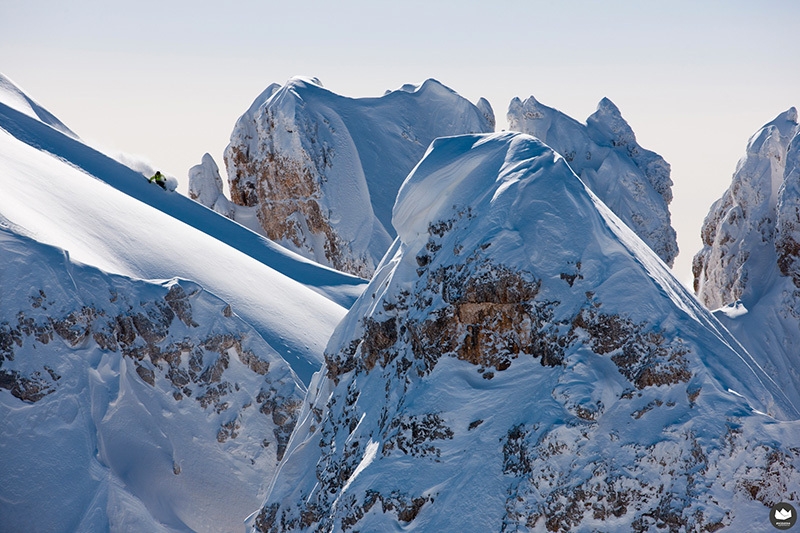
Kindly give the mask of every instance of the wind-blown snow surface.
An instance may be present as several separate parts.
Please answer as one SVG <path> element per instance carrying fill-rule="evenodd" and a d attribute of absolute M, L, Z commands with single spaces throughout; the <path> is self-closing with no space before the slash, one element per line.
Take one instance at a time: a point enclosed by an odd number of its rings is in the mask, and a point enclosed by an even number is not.
<path fill-rule="evenodd" d="M 315 377 L 290 445 L 264 507 L 248 522 L 257 531 L 638 531 L 770 531 L 769 505 L 800 496 L 800 460 L 794 445 L 800 435 L 800 423 L 797 411 L 720 325 L 673 277 L 660 260 L 575 176 L 563 159 L 530 135 L 507 133 L 438 139 L 401 188 L 392 216 L 399 236 L 365 292 L 337 328 L 326 350 L 326 370 Z"/>
<path fill-rule="evenodd" d="M 419 85 L 406 85 L 379 98 L 346 98 L 323 88 L 318 79 L 292 78 L 283 87 L 273 84 L 258 97 L 236 124 L 225 157 L 232 199 L 238 205 L 257 208 L 258 219 L 266 236 L 320 263 L 368 278 L 392 242 L 391 209 L 400 185 L 435 137 L 494 131 L 494 114 L 484 98 L 474 105 L 437 81 L 430 79 Z"/>
<path fill-rule="evenodd" d="M 678 252 L 676 233 L 671 226 L 668 204 L 672 201 L 670 166 L 661 156 L 640 146 L 636 141 L 634 133 L 617 108 L 609 99 L 604 98 L 599 102 L 596 112 L 589 117 L 584 125 L 555 109 L 541 104 L 532 96 L 523 101 L 518 98 L 511 100 L 507 116 L 510 130 L 531 134 L 540 139 L 564 157 L 574 171 L 598 197 L 671 267 Z"/>
<path fill-rule="evenodd" d="M 729 189 L 712 206 L 702 228 L 703 249 L 695 256 L 693 264 L 694 286 L 700 300 L 711 309 L 718 309 L 721 320 L 762 364 L 796 404 L 800 403 L 800 359 L 797 354 L 800 343 L 800 220 L 800 129 L 796 110 L 792 107 L 764 126 L 749 139 L 745 156 L 738 163 Z"/>
<path fill-rule="evenodd" d="M 78 137 L 71 130 L 52 114 L 32 99 L 7 77 L 0 73 L 0 103 L 40 121 L 69 136 L 76 138 Z"/>
<path fill-rule="evenodd" d="M 131 280 L 73 262 L 65 251 L 40 244 L 6 230 L 0 230 L 0 284 L 2 291 L 0 318 L 0 518 L 2 531 L 241 531 L 243 519 L 260 503 L 294 426 L 305 389 L 286 362 L 248 325 L 232 313 L 229 306 L 193 283 L 175 279 L 158 283 Z"/>
<path fill-rule="evenodd" d="M 168 279 L 176 276 L 194 281 L 231 304 L 234 312 L 256 328 L 265 340 L 286 359 L 306 383 L 322 362 L 322 351 L 331 332 L 364 286 L 364 281 L 316 264 L 285 249 L 185 197 L 163 191 L 132 170 L 35 119 L 0 103 L 0 223 L 39 241 L 66 249 L 74 259 L 110 272 L 141 279 Z"/>

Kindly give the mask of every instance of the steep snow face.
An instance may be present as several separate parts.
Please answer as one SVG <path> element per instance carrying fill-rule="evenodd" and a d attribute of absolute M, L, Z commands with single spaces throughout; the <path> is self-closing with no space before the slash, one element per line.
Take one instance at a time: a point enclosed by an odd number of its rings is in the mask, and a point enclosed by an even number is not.
<path fill-rule="evenodd" d="M 741 341 L 795 403 L 800 402 L 800 372 L 797 365 L 797 347 L 800 343 L 800 279 L 798 267 L 800 260 L 800 208 L 800 172 L 797 167 L 800 156 L 800 141 L 796 110 L 792 108 L 781 114 L 754 134 L 748 143 L 746 155 L 739 161 L 730 187 L 711 208 L 702 228 L 703 249 L 695 256 L 693 264 L 695 290 L 703 303 L 711 309 L 718 309 L 721 320 Z"/>
<path fill-rule="evenodd" d="M 541 104 L 532 96 L 523 101 L 518 98 L 512 99 L 508 112 L 509 126 L 511 130 L 530 134 L 540 139 L 564 157 L 574 171 L 597 196 L 671 267 L 678 252 L 676 234 L 671 225 L 668 205 L 672 201 L 670 166 L 660 155 L 639 146 L 632 130 L 615 105 L 607 97 L 601 100 L 595 113 L 590 116 L 584 125 L 557 110 Z"/>
<path fill-rule="evenodd" d="M 798 419 L 798 412 L 717 321 L 673 277 L 658 257 L 576 177 L 564 160 L 535 138 L 521 134 L 439 138 L 400 189 L 392 217 L 399 236 L 368 287 L 335 332 L 326 348 L 326 368 L 312 383 L 299 422 L 265 504 L 248 522 L 255 531 L 593 531 L 715 531 L 727 525 L 731 531 L 770 531 L 769 506 L 800 491 L 800 459 L 792 446 L 800 432 Z"/>
<path fill-rule="evenodd" d="M 0 515 L 6 531 L 240 531 L 243 520 L 261 501 L 297 419 L 304 388 L 286 362 L 252 328 L 232 313 L 231 307 L 192 282 L 174 279 L 156 284 L 112 275 L 71 261 L 67 253 L 1 229 L 0 234 L 0 282 L 3 294 L 0 309 L 0 472 Z"/>
<path fill-rule="evenodd" d="M 379 98 L 346 98 L 324 89 L 317 79 L 293 78 L 282 87 L 270 86 L 236 123 L 225 157 L 232 199 L 238 205 L 258 208 L 258 221 L 268 237 L 307 257 L 334 268 L 369 278 L 395 236 L 390 221 L 392 205 L 402 181 L 422 156 L 432 139 L 443 136 L 494 131 L 494 116 L 490 104 L 483 99 L 475 106 L 435 80 L 428 80 L 420 85 L 406 85 Z"/>
<path fill-rule="evenodd" d="M 142 279 L 169 279 L 176 276 L 194 281 L 231 304 L 235 313 L 251 324 L 293 367 L 306 384 L 323 361 L 322 351 L 334 327 L 366 284 L 363 280 L 311 262 L 182 196 L 162 190 L 137 173 L 76 140 L 0 103 L 0 223 L 20 233 L 69 251 L 71 257 L 109 272 Z"/>
<path fill-rule="evenodd" d="M 77 139 L 77 135 L 73 132 L 57 118 L 31 98 L 21 89 L 8 78 L 0 72 L 0 103 L 52 127 L 60 132 Z"/>

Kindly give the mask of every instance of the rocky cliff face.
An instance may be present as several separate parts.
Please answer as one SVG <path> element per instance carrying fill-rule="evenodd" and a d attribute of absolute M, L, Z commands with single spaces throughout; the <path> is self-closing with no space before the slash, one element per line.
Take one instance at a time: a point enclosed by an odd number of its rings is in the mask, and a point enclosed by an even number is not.
<path fill-rule="evenodd" d="M 711 309 L 718 309 L 719 317 L 796 403 L 800 401 L 800 373 L 797 368 L 797 347 L 800 342 L 800 278 L 798 272 L 800 213 L 800 196 L 798 162 L 800 155 L 800 141 L 796 110 L 792 108 L 781 114 L 754 134 L 748 142 L 746 154 L 738 163 L 729 189 L 712 206 L 702 228 L 703 249 L 697 253 L 693 261 L 694 287 L 700 300 Z"/>
<path fill-rule="evenodd" d="M 188 175 L 189 182 L 188 191 L 190 198 L 207 207 L 231 219 L 235 219 L 235 207 L 225 196 L 223 192 L 223 182 L 217 165 L 212 156 L 206 152 L 202 158 L 201 163 L 190 168 Z"/>
<path fill-rule="evenodd" d="M 0 500 L 4 528 L 11 530 L 66 530 L 239 531 L 241 522 L 263 497 L 266 482 L 283 456 L 300 407 L 304 388 L 285 361 L 225 304 L 190 281 L 172 280 L 157 284 L 109 275 L 88 266 L 72 263 L 66 254 L 4 230 L 0 231 L 3 304 L 0 308 L 0 402 L 3 424 Z"/>
<path fill-rule="evenodd" d="M 526 134 L 503 134 L 438 139 L 401 188 L 392 215 L 398 237 L 366 290 L 337 329 L 327 347 L 325 371 L 312 382 L 300 420 L 267 500 L 249 524 L 254 531 L 554 531 L 608 529 L 631 531 L 769 531 L 769 506 L 800 493 L 800 456 L 785 438 L 798 430 L 798 412 L 714 318 L 674 279 L 649 248 L 594 196 L 551 149 Z"/>
<path fill-rule="evenodd" d="M 671 267 L 678 252 L 676 234 L 670 223 L 669 204 L 672 200 L 670 166 L 661 156 L 643 148 L 637 143 L 633 130 L 623 118 L 618 108 L 607 97 L 601 100 L 595 112 L 582 124 L 555 109 L 542 105 L 532 96 L 522 101 L 518 98 L 513 99 L 508 110 L 509 129 L 536 136 L 563 156 L 573 170 L 595 194 Z"/>
<path fill-rule="evenodd" d="M 270 238 L 322 264 L 369 278 L 394 237 L 389 215 L 394 198 L 404 178 L 419 160 L 433 139 L 441 136 L 492 131 L 494 127 L 493 111 L 485 100 L 472 104 L 435 80 L 429 80 L 419 86 L 408 85 L 377 98 L 348 99 L 324 89 L 318 80 L 294 78 L 281 87 L 274 85 L 266 90 L 237 122 L 225 155 L 232 200 L 238 205 L 255 208 L 263 232 Z"/>
<path fill-rule="evenodd" d="M 746 155 L 738 163 L 731 186 L 711 208 L 704 222 L 701 233 L 704 247 L 693 260 L 694 288 L 700 300 L 713 310 L 741 299 L 748 288 L 752 293 L 761 282 L 762 273 L 755 269 L 774 268 L 778 263 L 775 250 L 778 221 L 778 203 L 783 204 L 783 220 L 788 217 L 786 201 L 781 202 L 781 188 L 784 181 L 788 146 L 798 130 L 796 109 L 792 108 L 764 126 L 748 142 Z M 781 237 L 780 263 L 788 273 L 792 249 L 789 236 L 785 230 Z M 790 184 L 788 193 L 793 192 Z"/>

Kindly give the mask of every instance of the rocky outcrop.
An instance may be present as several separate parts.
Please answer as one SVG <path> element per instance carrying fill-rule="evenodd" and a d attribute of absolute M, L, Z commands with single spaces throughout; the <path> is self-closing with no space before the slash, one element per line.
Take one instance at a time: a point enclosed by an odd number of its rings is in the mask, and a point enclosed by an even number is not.
<path fill-rule="evenodd" d="M 746 155 L 738 163 L 731 186 L 711 208 L 703 224 L 701 233 L 703 248 L 693 259 L 694 288 L 700 300 L 711 309 L 719 308 L 744 298 L 751 301 L 764 291 L 764 275 L 777 264 L 783 275 L 789 275 L 796 250 L 793 245 L 793 205 L 796 201 L 793 180 L 793 165 L 789 172 L 788 189 L 784 184 L 788 147 L 798 130 L 797 111 L 793 108 L 783 113 L 752 136 L 748 143 Z M 779 238 L 776 232 L 779 227 L 783 228 Z"/>
<path fill-rule="evenodd" d="M 392 203 L 403 180 L 435 137 L 493 131 L 494 117 L 490 104 L 483 99 L 475 106 L 435 80 L 428 80 L 421 85 L 406 85 L 379 98 L 346 98 L 324 89 L 318 80 L 294 78 L 281 87 L 271 85 L 237 122 L 225 155 L 232 200 L 235 204 L 256 209 L 261 229 L 266 236 L 311 259 L 334 268 L 369 278 L 395 235 L 390 222 Z"/>
<path fill-rule="evenodd" d="M 729 189 L 712 206 L 704 222 L 701 233 L 703 248 L 695 255 L 693 263 L 694 287 L 699 299 L 708 307 L 715 310 L 720 319 L 796 404 L 800 404 L 800 373 L 797 356 L 797 346 L 800 341 L 800 197 L 798 162 L 800 155 L 800 127 L 795 109 L 791 108 L 768 123 L 752 136 L 748 143 L 746 154 L 738 163 Z"/>
<path fill-rule="evenodd" d="M 235 219 L 235 207 L 225 196 L 223 192 L 223 183 L 216 163 L 211 155 L 207 153 L 203 156 L 201 164 L 191 167 L 188 174 L 189 182 L 188 191 L 189 197 L 201 204 L 231 219 Z"/>
<path fill-rule="evenodd" d="M 96 529 L 112 524 L 127 529 L 154 521 L 147 530 L 227 531 L 246 518 L 283 455 L 297 420 L 304 389 L 295 374 L 273 348 L 223 302 L 191 282 L 175 279 L 158 284 L 109 275 L 87 266 L 73 264 L 61 253 L 4 231 L 0 235 L 4 258 L 0 279 L 16 281 L 14 286 L 4 284 L 0 320 L 0 408 L 4 414 L 2 475 L 4 480 L 0 496 L 4 524 L 14 530 L 23 524 L 37 530 Z M 51 457 L 68 458 L 53 467 Z M 225 502 L 221 508 L 206 504 L 213 500 Z M 24 497 L 33 486 L 38 498 Z M 201 510 L 186 504 L 205 501 Z"/>
<path fill-rule="evenodd" d="M 661 261 L 579 181 L 562 158 L 530 135 L 506 134 L 438 139 L 401 188 L 392 216 L 399 237 L 366 290 L 333 334 L 326 350 L 326 370 L 312 382 L 298 425 L 268 498 L 249 524 L 254 531 L 381 531 L 399 529 L 478 531 L 555 531 L 604 529 L 689 531 L 746 530 L 765 521 L 771 504 L 800 492 L 800 455 L 778 436 L 799 430 L 796 420 L 797 411 L 735 345 L 734 341 L 670 274 Z"/>
<path fill-rule="evenodd" d="M 532 96 L 522 101 L 518 98 L 512 99 L 508 112 L 509 126 L 511 130 L 530 134 L 540 139 L 562 156 L 574 171 L 594 193 L 671 267 L 678 252 L 676 233 L 671 225 L 669 207 L 672 197 L 670 173 L 670 166 L 661 156 L 640 146 L 637 142 L 633 131 L 614 103 L 605 97 L 600 101 L 595 112 L 582 124 L 553 108 L 545 106 Z"/>
<path fill-rule="evenodd" d="M 795 135 L 789 145 L 786 152 L 783 180 L 778 193 L 778 201 L 776 209 L 775 247 L 777 255 L 777 262 L 779 270 L 782 275 L 791 279 L 792 283 L 796 288 L 800 289 L 800 137 Z"/>

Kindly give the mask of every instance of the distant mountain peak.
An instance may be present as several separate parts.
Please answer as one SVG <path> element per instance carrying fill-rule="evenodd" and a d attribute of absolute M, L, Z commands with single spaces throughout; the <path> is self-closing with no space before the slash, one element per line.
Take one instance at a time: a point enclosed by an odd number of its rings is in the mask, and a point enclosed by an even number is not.
<path fill-rule="evenodd" d="M 564 157 L 574 171 L 587 185 L 596 194 L 670 266 L 678 252 L 676 232 L 671 225 L 671 218 L 668 206 L 672 199 L 670 167 L 662 157 L 638 144 L 632 129 L 622 116 L 617 106 L 606 97 L 600 101 L 595 112 L 583 124 L 553 108 L 543 105 L 532 96 L 523 101 L 518 98 L 512 99 L 508 112 L 509 129 L 530 134 L 540 139 Z"/>
<path fill-rule="evenodd" d="M 262 234 L 321 264 L 368 278 L 390 244 L 394 232 L 390 223 L 391 204 L 402 181 L 435 137 L 491 131 L 494 127 L 493 111 L 485 100 L 476 106 L 436 80 L 429 79 L 418 85 L 408 84 L 379 98 L 346 98 L 300 78 L 294 78 L 282 87 L 264 93 L 238 121 L 225 154 L 232 201 L 238 205 L 254 209 Z"/>

